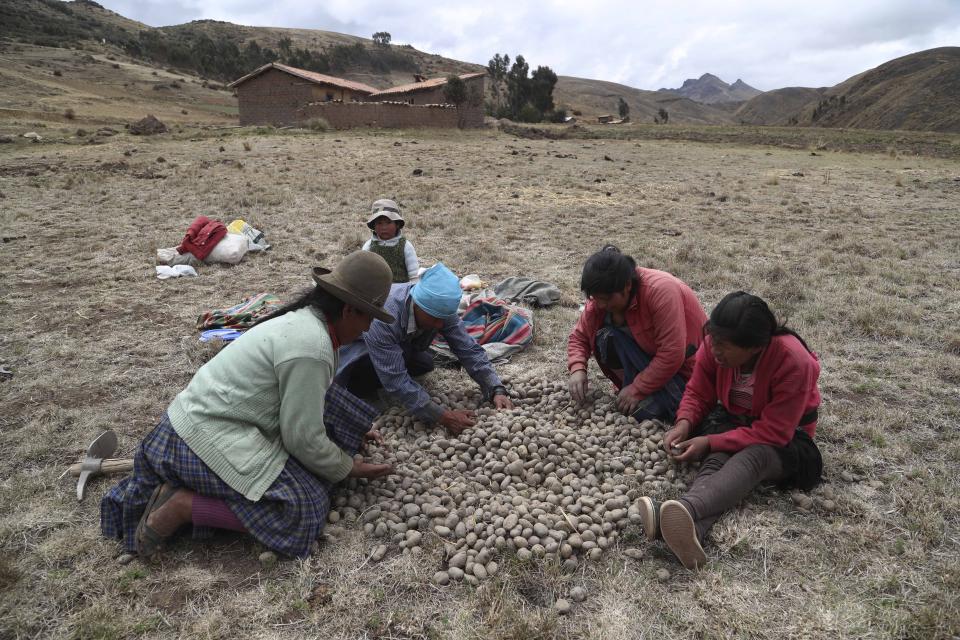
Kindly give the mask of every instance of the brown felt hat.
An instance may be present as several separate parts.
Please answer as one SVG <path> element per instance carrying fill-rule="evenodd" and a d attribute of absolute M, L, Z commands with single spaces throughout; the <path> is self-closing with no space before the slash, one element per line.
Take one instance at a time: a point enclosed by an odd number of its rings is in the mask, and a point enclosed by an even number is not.
<path fill-rule="evenodd" d="M 373 230 L 375 220 L 381 216 L 386 217 L 390 220 L 397 223 L 401 229 L 405 223 L 404 219 L 400 213 L 399 207 L 395 201 L 390 199 L 379 199 L 373 203 L 370 216 L 368 217 L 366 225 Z"/>
<path fill-rule="evenodd" d="M 391 269 L 385 260 L 377 254 L 365 251 L 355 251 L 347 256 L 332 270 L 321 267 L 314 267 L 312 271 L 313 278 L 317 285 L 345 303 L 366 313 L 383 322 L 391 323 L 395 320 L 384 308 L 384 304 L 390 292 L 393 277 Z"/>

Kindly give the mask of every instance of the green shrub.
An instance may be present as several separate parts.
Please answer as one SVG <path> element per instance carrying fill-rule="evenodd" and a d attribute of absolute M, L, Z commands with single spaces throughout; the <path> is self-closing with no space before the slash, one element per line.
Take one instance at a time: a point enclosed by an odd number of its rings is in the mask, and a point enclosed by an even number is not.
<path fill-rule="evenodd" d="M 332 130 L 331 126 L 327 120 L 321 117 L 316 117 L 307 121 L 307 128 L 313 131 L 319 132 L 323 132 Z"/>
<path fill-rule="evenodd" d="M 531 104 L 527 103 L 521 108 L 518 115 L 518 120 L 522 122 L 533 123 L 542 122 L 543 114 Z"/>

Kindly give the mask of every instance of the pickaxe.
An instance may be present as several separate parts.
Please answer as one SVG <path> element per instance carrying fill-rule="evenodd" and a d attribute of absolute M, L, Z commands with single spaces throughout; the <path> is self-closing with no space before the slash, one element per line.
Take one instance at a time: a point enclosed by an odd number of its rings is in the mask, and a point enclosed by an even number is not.
<path fill-rule="evenodd" d="M 82 462 L 72 465 L 67 471 L 73 476 L 79 476 L 77 484 L 77 498 L 80 502 L 85 494 L 87 480 L 93 475 L 131 472 L 133 468 L 133 459 L 113 459 L 108 457 L 117 450 L 117 437 L 114 431 L 110 430 L 104 432 L 93 441 L 88 448 L 85 458 Z"/>

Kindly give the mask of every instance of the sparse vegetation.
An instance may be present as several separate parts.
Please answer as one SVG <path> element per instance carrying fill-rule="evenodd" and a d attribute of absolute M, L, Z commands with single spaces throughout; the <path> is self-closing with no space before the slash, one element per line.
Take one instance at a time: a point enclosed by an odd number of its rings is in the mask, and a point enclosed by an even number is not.
<path fill-rule="evenodd" d="M 5 235 L 34 234 L 9 243 L 0 304 L 5 363 L 16 375 L 2 383 L 0 545 L 3 630 L 13 637 L 253 637 L 262 635 L 504 638 L 509 637 L 630 638 L 652 633 L 666 640 L 700 636 L 787 637 L 948 638 L 960 632 L 958 541 L 950 533 L 960 517 L 959 450 L 950 428 L 960 417 L 951 393 L 960 381 L 960 342 L 952 313 L 960 301 L 954 266 L 960 249 L 960 219 L 953 200 L 958 160 L 923 156 L 909 169 L 886 153 L 893 134 L 821 131 L 832 151 L 813 156 L 804 133 L 772 129 L 763 140 L 749 128 L 709 129 L 646 125 L 580 127 L 567 138 L 522 139 L 490 131 L 338 132 L 335 137 L 273 129 L 187 130 L 145 142 L 120 136 L 101 146 L 78 146 L 59 157 L 47 146 L 0 150 L 0 187 Z M 755 291 L 783 311 L 821 357 L 824 402 L 818 434 L 826 461 L 827 484 L 805 496 L 764 489 L 720 521 L 709 537 L 707 569 L 689 574 L 630 527 L 600 558 L 568 574 L 552 564 L 505 559 L 495 577 L 480 587 L 429 587 L 430 576 L 445 567 L 443 545 L 428 535 L 421 556 L 390 551 L 380 563 L 367 560 L 374 543 L 359 524 L 339 522 L 312 558 L 263 570 L 256 560 L 262 549 L 244 537 L 220 536 L 211 544 L 177 541 L 158 567 L 115 564 L 116 545 L 99 535 L 97 500 L 114 479 L 96 479 L 85 502 L 74 502 L 69 482 L 55 479 L 103 426 L 121 433 L 121 456 L 126 456 L 212 350 L 195 342 L 196 314 L 264 290 L 288 297 L 303 286 L 311 264 L 332 264 L 363 241 L 362 214 L 375 176 L 376 190 L 395 194 L 410 214 L 409 231 L 424 261 L 442 259 L 459 273 L 478 273 L 491 282 L 519 273 L 557 283 L 570 305 L 538 309 L 535 344 L 498 369 L 508 376 L 564 380 L 565 337 L 577 315 L 579 264 L 597 247 L 612 239 L 647 265 L 667 269 L 692 284 L 707 309 L 734 287 Z M 206 266 L 198 279 L 160 283 L 147 274 L 154 248 L 175 244 L 197 210 L 224 219 L 241 216 L 266 233 L 274 248 L 230 268 Z M 81 270 L 56 229 L 66 215 L 98 270 Z M 461 371 L 442 369 L 426 379 L 431 394 L 472 383 Z M 567 616 L 556 616 L 552 605 L 579 585 L 589 593 Z M 935 150 L 932 136 L 900 134 L 902 149 L 921 144 Z M 334 144 L 339 162 L 301 163 L 293 158 L 317 158 Z M 874 154 L 834 153 L 836 149 L 879 144 Z M 362 165 L 371 153 L 391 154 L 391 164 Z M 909 207 L 891 186 L 902 171 Z M 410 180 L 410 166 L 422 167 L 429 180 Z M 767 175 L 780 175 L 777 189 L 762 184 Z M 683 134 L 683 144 L 653 137 Z M 558 133 L 570 127 L 522 127 Z M 258 150 L 244 157 L 242 140 Z M 694 135 L 718 135 L 701 145 Z M 249 166 L 236 170 L 238 151 Z M 594 388 L 610 389 L 595 375 Z M 657 569 L 673 574 L 660 583 Z"/>
<path fill-rule="evenodd" d="M 326 119 L 320 117 L 316 117 L 311 119 L 307 122 L 307 126 L 310 130 L 318 132 L 328 131 L 332 129 L 329 123 Z"/>

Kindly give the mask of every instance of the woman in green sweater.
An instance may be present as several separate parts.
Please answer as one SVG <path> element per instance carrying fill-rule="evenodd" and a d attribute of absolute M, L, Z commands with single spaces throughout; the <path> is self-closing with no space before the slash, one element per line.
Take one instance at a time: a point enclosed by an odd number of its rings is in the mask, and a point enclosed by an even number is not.
<path fill-rule="evenodd" d="M 344 258 L 334 271 L 314 268 L 315 288 L 256 325 L 200 368 L 186 388 L 171 403 L 158 425 L 145 437 L 136 451 L 133 475 L 112 488 L 101 503 L 101 527 L 105 536 L 123 539 L 124 549 L 152 559 L 179 528 L 192 523 L 195 536 L 208 534 L 214 528 L 248 532 L 266 546 L 285 555 L 301 557 L 308 555 L 327 518 L 330 487 L 348 476 L 374 478 L 391 473 L 391 466 L 367 463 L 353 456 L 370 440 L 380 440 L 379 433 L 369 430 L 377 411 L 332 382 L 337 369 L 337 348 L 358 338 L 374 318 L 392 323 L 393 319 L 383 308 L 393 278 L 388 264 L 374 253 L 358 251 Z"/>

